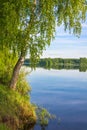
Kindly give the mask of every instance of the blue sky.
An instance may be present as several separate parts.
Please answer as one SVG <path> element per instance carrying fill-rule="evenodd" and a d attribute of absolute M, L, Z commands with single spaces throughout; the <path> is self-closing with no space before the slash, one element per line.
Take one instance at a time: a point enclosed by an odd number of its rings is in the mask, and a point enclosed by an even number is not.
<path fill-rule="evenodd" d="M 82 32 L 80 38 L 78 38 L 72 34 L 69 34 L 67 30 L 67 32 L 62 31 L 64 30 L 63 28 L 63 24 L 61 27 L 57 27 L 56 30 L 56 35 L 55 39 L 54 39 L 49 47 L 46 47 L 46 51 L 43 52 L 43 56 L 41 57 L 50 57 L 55 58 L 53 57 L 68 58 L 74 58 L 87 57 L 87 23 L 83 23 L 82 26 Z"/>

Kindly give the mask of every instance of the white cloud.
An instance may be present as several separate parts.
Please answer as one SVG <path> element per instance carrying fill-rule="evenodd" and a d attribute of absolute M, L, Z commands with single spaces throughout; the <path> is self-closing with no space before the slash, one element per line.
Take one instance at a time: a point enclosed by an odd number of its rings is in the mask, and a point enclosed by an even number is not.
<path fill-rule="evenodd" d="M 53 69 L 49 70 L 45 70 L 42 68 L 37 68 L 34 74 L 38 75 L 36 74 L 38 73 L 39 74 L 40 72 L 40 76 L 44 74 L 44 75 L 49 76 L 55 76 L 65 78 L 63 77 L 71 78 L 72 80 L 72 76 L 74 80 L 75 78 L 75 80 L 80 79 L 83 81 L 87 81 L 87 73 L 82 72 L 80 73 L 79 74 L 79 70 L 58 70 Z M 66 76 L 66 71 L 67 71 L 67 75 Z M 34 72 L 34 71 L 33 70 L 33 72 Z M 48 74 L 48 72 L 49 72 L 49 73 Z M 32 74 L 32 73 L 31 72 L 31 74 Z M 67 87 L 68 87 L 68 86 L 67 85 Z M 69 87 L 70 87 L 70 86 L 69 85 Z M 78 87 L 79 87 L 79 86 L 78 85 Z M 83 85 L 83 87 L 84 87 L 84 86 Z"/>
<path fill-rule="evenodd" d="M 87 28 L 87 23 L 82 23 L 82 27 L 83 27 Z"/>
<path fill-rule="evenodd" d="M 67 32 L 65 34 L 63 26 L 57 27 L 56 30 L 56 36 L 54 42 L 53 40 L 51 44 L 49 48 L 48 46 L 46 52 L 45 50 L 42 57 L 54 57 L 69 58 L 76 58 L 83 57 L 87 57 L 87 23 L 82 23 L 82 28 L 83 26 L 81 37 L 79 38 L 75 37 L 74 35 L 70 34 Z"/>
<path fill-rule="evenodd" d="M 83 50 L 79 49 L 73 49 L 75 50 L 69 49 L 70 50 L 66 49 L 68 50 L 62 49 L 61 50 L 59 49 L 57 50 L 50 50 L 44 51 L 42 58 L 46 57 L 50 57 L 55 58 L 55 57 L 64 58 L 74 58 L 87 57 L 87 49 L 81 49 Z"/>

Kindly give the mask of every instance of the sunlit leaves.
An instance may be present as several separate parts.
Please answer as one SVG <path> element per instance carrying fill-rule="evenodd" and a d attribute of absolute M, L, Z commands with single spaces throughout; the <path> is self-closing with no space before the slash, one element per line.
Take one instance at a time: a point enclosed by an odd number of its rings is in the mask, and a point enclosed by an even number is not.
<path fill-rule="evenodd" d="M 35 64 L 36 59 L 38 59 L 42 53 L 46 46 L 46 45 L 50 45 L 50 44 L 55 35 L 56 22 L 59 27 L 62 23 L 64 26 L 65 30 L 67 30 L 68 29 L 70 33 L 74 33 L 75 35 L 79 36 L 81 32 L 81 22 L 82 22 L 86 20 L 86 12 L 87 8 L 86 4 L 86 0 L 53 0 L 13 0 L 7 1 L 9 0 L 2 0 L 4 1 L 0 2 L 0 17 L 1 15 L 0 24 L 1 28 L 0 29 L 0 48 L 2 48 L 4 44 L 5 45 L 15 52 L 17 51 L 19 55 L 21 54 L 25 56 L 26 55 L 28 50 L 31 58 L 32 63 L 34 62 Z"/>
<path fill-rule="evenodd" d="M 13 53 L 10 51 L 8 51 L 10 50 L 6 47 L 5 46 L 3 50 L 0 50 L 0 82 L 5 83 L 3 84 L 8 84 L 10 80 L 12 73 L 14 67 L 17 61 L 17 57 L 18 59 L 17 54 L 17 52 L 14 56 Z"/>
<path fill-rule="evenodd" d="M 74 34 L 79 36 L 81 32 L 81 22 L 86 20 L 86 14 L 87 8 L 85 2 L 85 0 L 65 0 L 67 1 L 61 0 L 61 1 L 59 0 L 57 14 L 58 25 L 61 25 L 63 23 L 65 27 L 65 31 L 67 29 L 71 32 L 69 33 L 73 32 Z"/>

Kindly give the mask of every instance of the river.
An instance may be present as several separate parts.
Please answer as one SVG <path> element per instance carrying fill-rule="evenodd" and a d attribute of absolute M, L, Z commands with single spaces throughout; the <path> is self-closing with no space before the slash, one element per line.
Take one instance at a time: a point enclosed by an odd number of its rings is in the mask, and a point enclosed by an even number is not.
<path fill-rule="evenodd" d="M 87 130 L 87 72 L 79 72 L 79 70 L 56 70 L 54 69 L 48 70 L 41 68 L 37 68 L 36 70 L 30 73 L 27 77 L 27 79 L 32 88 L 31 97 L 31 102 L 32 102 L 42 107 L 44 107 L 51 113 L 56 115 L 56 119 L 50 121 L 48 126 L 43 129 L 38 125 L 37 124 L 34 128 L 34 130 L 78 130 Z"/>

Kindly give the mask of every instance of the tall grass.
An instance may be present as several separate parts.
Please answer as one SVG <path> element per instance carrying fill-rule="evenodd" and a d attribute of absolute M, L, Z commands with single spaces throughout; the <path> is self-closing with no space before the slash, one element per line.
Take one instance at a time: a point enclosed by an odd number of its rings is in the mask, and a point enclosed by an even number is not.
<path fill-rule="evenodd" d="M 17 84 L 17 88 L 16 91 L 14 91 L 10 89 L 6 86 L 0 84 L 0 122 L 4 123 L 5 124 L 11 128 L 13 128 L 14 125 L 14 130 L 17 130 L 17 128 L 23 128 L 25 124 L 31 124 L 36 122 L 35 106 L 33 106 L 30 102 L 30 98 L 29 93 L 31 89 L 27 82 L 26 81 L 24 77 L 25 77 L 25 74 L 22 73 L 24 72 L 20 73 L 19 79 Z M 3 128 L 4 130 L 4 127 Z"/>

